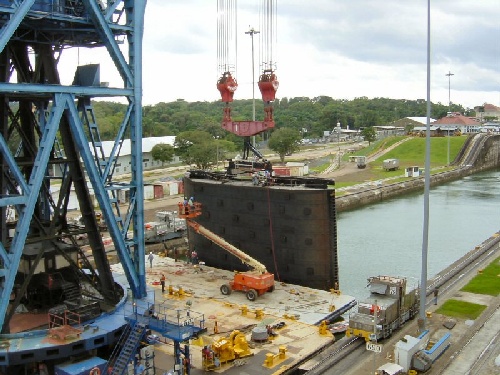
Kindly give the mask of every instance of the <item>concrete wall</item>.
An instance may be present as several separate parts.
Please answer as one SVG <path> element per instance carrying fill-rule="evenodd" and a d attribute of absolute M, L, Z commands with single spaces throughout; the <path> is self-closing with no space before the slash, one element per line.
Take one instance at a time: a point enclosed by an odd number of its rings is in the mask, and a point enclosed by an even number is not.
<path fill-rule="evenodd" d="M 473 173 L 494 168 L 500 166 L 500 135 L 488 135 L 485 143 L 480 152 L 478 157 L 473 165 Z"/>
<path fill-rule="evenodd" d="M 385 185 L 346 195 L 336 198 L 336 210 L 339 212 L 357 208 L 364 205 L 381 201 L 385 199 L 415 191 L 423 190 L 426 177 L 422 176 L 418 178 L 413 178 L 403 182 Z M 472 164 L 458 167 L 451 171 L 435 174 L 431 176 L 431 186 L 434 186 L 462 178 L 468 175 L 482 171 L 495 168 L 500 166 L 500 136 L 497 135 L 493 136 L 486 136 L 484 144 L 479 151 L 477 156 Z"/>

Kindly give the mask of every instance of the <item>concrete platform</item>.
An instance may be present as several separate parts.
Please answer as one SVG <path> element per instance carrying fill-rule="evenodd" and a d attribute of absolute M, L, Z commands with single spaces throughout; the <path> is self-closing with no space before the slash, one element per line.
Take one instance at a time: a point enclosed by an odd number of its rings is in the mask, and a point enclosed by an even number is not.
<path fill-rule="evenodd" d="M 245 294 L 237 291 L 228 296 L 222 295 L 219 288 L 233 277 L 231 272 L 204 266 L 195 266 L 182 262 L 176 262 L 171 258 L 155 256 L 152 269 L 148 265 L 146 278 L 148 287 L 155 290 L 155 304 L 167 305 L 173 309 L 185 309 L 187 305 L 193 312 L 204 314 L 206 331 L 198 340 L 192 340 L 190 346 L 192 374 L 205 373 L 202 367 L 202 355 L 201 350 L 204 345 L 210 345 L 222 338 L 228 338 L 233 331 L 237 330 L 244 334 L 252 353 L 250 357 L 235 360 L 223 365 L 214 371 L 232 374 L 272 374 L 285 366 L 289 367 L 303 360 L 334 341 L 333 335 L 327 330 L 320 330 L 319 323 L 353 307 L 355 303 L 354 297 L 293 285 L 277 283 L 274 292 L 264 294 L 252 302 L 246 299 Z M 155 346 L 155 367 L 160 370 L 170 370 L 174 368 L 173 342 L 162 339 Z M 283 328 L 275 329 L 276 337 L 260 342 L 252 342 L 252 329 L 272 325 L 284 322 Z M 167 278 L 165 294 L 161 292 L 160 279 L 162 273 Z M 264 367 L 264 361 L 270 357 L 270 352 L 273 358 L 272 364 Z M 115 274 L 120 274 L 120 266 L 115 264 L 112 268 Z M 279 356 L 280 347 L 285 349 L 285 356 Z M 168 285 L 172 286 L 170 294 Z"/>
<path fill-rule="evenodd" d="M 443 375 L 466 374 L 480 373 L 485 375 L 490 374 L 498 374 L 500 367 L 500 347 L 498 338 L 499 334 L 500 318 L 500 310 L 497 309 L 491 319 L 484 324 L 484 329 L 479 330 L 477 334 L 469 341 L 464 349 L 457 354 L 454 360 L 449 367 L 442 372 Z"/>

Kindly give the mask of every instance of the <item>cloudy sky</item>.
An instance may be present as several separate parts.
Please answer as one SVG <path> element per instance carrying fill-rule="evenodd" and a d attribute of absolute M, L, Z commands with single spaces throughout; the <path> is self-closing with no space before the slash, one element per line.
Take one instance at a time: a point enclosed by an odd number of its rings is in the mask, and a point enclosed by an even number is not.
<path fill-rule="evenodd" d="M 427 43 L 427 0 L 352 0 L 279 0 L 277 10 L 276 70 L 280 83 L 277 98 L 329 96 L 335 99 L 352 99 L 356 97 L 385 97 L 399 99 L 426 99 Z M 217 64 L 217 0 L 147 0 L 143 46 L 143 103 L 147 105 L 172 101 L 180 98 L 190 101 L 213 101 L 221 99 L 215 85 L 218 77 Z M 451 101 L 467 107 L 488 103 L 500 106 L 500 0 L 431 0 L 431 101 L 447 104 L 449 82 L 446 73 L 450 72 Z M 251 39 L 245 32 L 251 26 L 259 30 L 259 0 L 238 0 L 238 20 L 237 79 L 240 84 L 234 98 L 247 99 L 252 98 Z M 102 68 L 100 80 L 114 82 L 116 72 Z M 255 36 L 256 80 L 260 70 L 258 53 L 260 40 Z M 79 56 L 79 63 L 92 63 L 95 56 L 89 53 L 86 58 Z M 256 99 L 261 97 L 256 87 Z"/>

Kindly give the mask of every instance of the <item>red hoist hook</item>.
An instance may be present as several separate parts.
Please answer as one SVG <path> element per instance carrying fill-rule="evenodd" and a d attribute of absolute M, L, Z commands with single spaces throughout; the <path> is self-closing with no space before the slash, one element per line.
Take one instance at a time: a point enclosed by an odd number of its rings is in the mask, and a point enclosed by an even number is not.
<path fill-rule="evenodd" d="M 275 100 L 276 92 L 279 86 L 279 82 L 276 76 L 272 70 L 264 70 L 263 74 L 260 76 L 258 84 L 259 88 L 261 92 L 262 98 L 265 104 L 264 110 L 265 112 L 264 122 L 273 125 L 269 127 L 274 127 L 273 108 L 269 103 Z"/>
<path fill-rule="evenodd" d="M 221 96 L 223 102 L 228 103 L 233 101 L 233 96 L 238 86 L 236 79 L 233 78 L 230 72 L 225 72 L 222 76 L 217 83 L 217 87 L 220 92 Z"/>
<path fill-rule="evenodd" d="M 261 92 L 263 101 L 267 103 L 274 101 L 277 90 L 279 86 L 279 82 L 277 79 L 277 77 L 272 70 L 264 70 L 263 74 L 260 76 L 258 84 L 259 88 Z"/>

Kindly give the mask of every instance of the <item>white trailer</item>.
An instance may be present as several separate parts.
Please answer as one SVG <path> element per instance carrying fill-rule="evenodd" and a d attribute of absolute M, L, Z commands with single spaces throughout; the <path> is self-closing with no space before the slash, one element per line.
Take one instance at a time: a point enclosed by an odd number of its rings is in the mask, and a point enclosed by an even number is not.
<path fill-rule="evenodd" d="M 384 170 L 388 171 L 395 170 L 399 169 L 399 159 L 385 159 L 383 162 L 383 166 Z"/>

